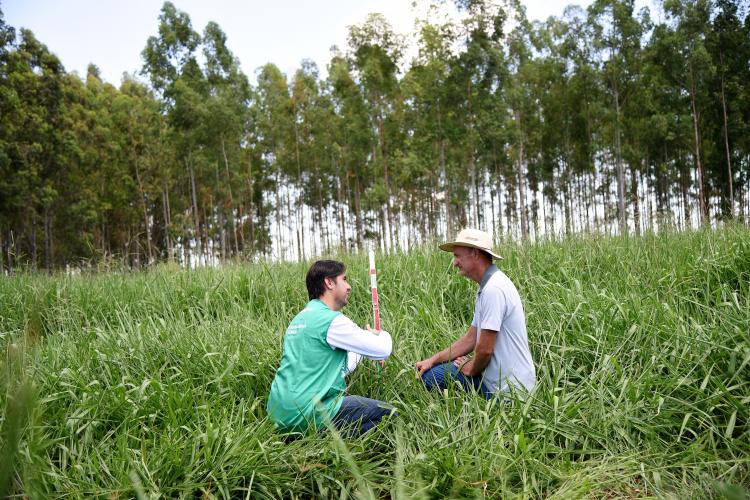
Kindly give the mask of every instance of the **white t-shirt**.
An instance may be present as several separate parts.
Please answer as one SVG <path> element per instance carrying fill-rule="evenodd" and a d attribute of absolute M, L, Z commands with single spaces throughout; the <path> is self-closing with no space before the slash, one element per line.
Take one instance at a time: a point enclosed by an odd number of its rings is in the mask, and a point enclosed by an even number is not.
<path fill-rule="evenodd" d="M 348 351 L 347 364 L 347 374 L 354 370 L 363 357 L 374 360 L 385 360 L 392 352 L 392 339 L 388 332 L 381 330 L 379 335 L 373 334 L 366 330 L 360 328 L 350 319 L 341 313 L 334 318 L 329 327 L 327 334 L 327 342 L 333 349 L 338 348 Z"/>
<path fill-rule="evenodd" d="M 492 330 L 498 332 L 491 360 L 483 373 L 484 384 L 490 392 L 508 392 L 510 384 L 531 391 L 536 383 L 535 369 L 529 349 L 525 316 L 520 296 L 515 286 L 507 276 L 493 265 L 486 272 L 478 290 L 472 324 L 477 330 L 477 345 L 481 337 L 481 329 Z"/>

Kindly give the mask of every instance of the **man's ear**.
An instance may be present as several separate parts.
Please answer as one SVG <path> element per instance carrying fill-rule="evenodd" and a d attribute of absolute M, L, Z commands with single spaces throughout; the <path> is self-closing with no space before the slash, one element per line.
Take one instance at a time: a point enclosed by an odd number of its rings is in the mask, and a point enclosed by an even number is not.
<path fill-rule="evenodd" d="M 326 277 L 325 279 L 324 277 L 324 282 L 327 289 L 331 289 L 333 288 L 335 283 L 333 279 L 328 277 Z"/>

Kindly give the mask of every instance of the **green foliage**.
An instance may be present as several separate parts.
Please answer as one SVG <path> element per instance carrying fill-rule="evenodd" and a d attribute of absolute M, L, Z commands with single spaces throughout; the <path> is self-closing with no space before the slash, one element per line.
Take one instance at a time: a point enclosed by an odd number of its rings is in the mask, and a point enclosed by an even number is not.
<path fill-rule="evenodd" d="M 145 272 L 46 276 L 26 272 L 0 281 L 0 346 L 5 356 L 0 399 L 3 458 L 0 479 L 9 478 L 7 492 L 35 497 L 117 497 L 138 495 L 244 497 L 543 497 L 744 496 L 750 488 L 750 412 L 750 232 L 739 225 L 720 229 L 625 238 L 582 237 L 561 242 L 503 246 L 501 267 L 517 283 L 527 314 L 530 342 L 540 382 L 529 400 L 487 401 L 455 388 L 443 394 L 426 392 L 414 375 L 414 362 L 446 345 L 464 331 L 470 321 L 475 286 L 451 270 L 449 254 L 429 249 L 378 257 L 382 322 L 394 337 L 395 350 L 381 374 L 375 364 L 364 363 L 352 377 L 351 392 L 394 402 L 400 415 L 362 438 L 344 440 L 327 432 L 289 442 L 274 432 L 264 408 L 288 320 L 305 304 L 304 275 L 309 263 L 228 265 L 217 269 L 180 270 L 166 265 Z M 354 293 L 345 312 L 362 326 L 371 316 L 366 256 L 344 256 Z"/>
<path fill-rule="evenodd" d="M 256 70 L 252 85 L 230 48 L 231 42 L 216 22 L 196 31 L 188 13 L 165 1 L 155 33 L 145 41 L 140 75 L 125 75 L 118 88 L 103 81 L 93 63 L 84 77 L 66 73 L 53 52 L 26 29 L 16 30 L 0 19 L 0 269 L 11 274 L 17 267 L 52 269 L 117 264 L 133 269 L 170 261 L 187 266 L 266 257 L 298 261 L 330 251 L 374 246 L 388 252 L 445 237 L 468 225 L 491 231 L 497 240 L 567 236 L 579 232 L 625 235 L 676 227 L 684 229 L 750 215 L 749 175 L 750 27 L 747 2 L 728 0 L 667 1 L 637 11 L 632 0 L 596 0 L 586 9 L 574 6 L 543 22 L 530 22 L 520 1 L 455 0 L 458 16 L 441 16 L 441 2 L 431 5 L 412 33 L 417 56 L 408 60 L 407 36 L 396 32 L 380 13 L 349 26 L 347 47 L 334 49 L 325 70 L 306 60 L 289 76 L 271 62 Z"/>

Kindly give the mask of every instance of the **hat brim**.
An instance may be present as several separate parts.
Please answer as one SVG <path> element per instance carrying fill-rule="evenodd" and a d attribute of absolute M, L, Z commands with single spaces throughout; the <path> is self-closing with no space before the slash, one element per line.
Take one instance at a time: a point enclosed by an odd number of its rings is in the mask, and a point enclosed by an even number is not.
<path fill-rule="evenodd" d="M 490 255 L 494 260 L 501 260 L 504 258 L 497 254 L 492 251 L 482 247 L 468 243 L 455 241 L 457 242 L 452 242 L 446 243 L 439 245 L 439 249 L 448 252 L 453 252 L 454 248 L 458 246 L 471 248 L 475 248 L 479 250 L 483 251 Z"/>

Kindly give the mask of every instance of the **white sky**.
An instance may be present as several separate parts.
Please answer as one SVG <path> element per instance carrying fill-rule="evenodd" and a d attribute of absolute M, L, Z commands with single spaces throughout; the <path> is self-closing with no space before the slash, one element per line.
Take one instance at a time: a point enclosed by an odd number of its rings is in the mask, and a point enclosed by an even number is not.
<path fill-rule="evenodd" d="M 208 21 L 216 21 L 227 36 L 227 45 L 239 60 L 243 71 L 254 81 L 255 69 L 271 61 L 288 75 L 292 75 L 304 58 L 315 60 L 323 76 L 330 57 L 330 46 L 337 45 L 343 50 L 346 46 L 347 27 L 364 21 L 369 12 L 381 12 L 396 32 L 404 34 L 413 32 L 415 15 L 410 0 L 171 0 L 177 9 L 188 13 L 194 30 L 201 34 Z M 140 70 L 142 63 L 140 55 L 149 36 L 157 34 L 158 18 L 164 0 L 0 0 L 0 6 L 7 24 L 17 29 L 24 27 L 32 30 L 37 38 L 60 58 L 66 70 L 85 75 L 87 65 L 92 62 L 99 67 L 104 80 L 119 86 L 123 72 L 132 73 Z M 587 6 L 592 0 L 524 0 L 529 19 L 545 20 L 550 15 L 561 16 L 567 4 Z"/>

